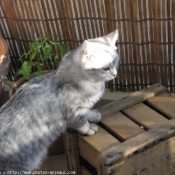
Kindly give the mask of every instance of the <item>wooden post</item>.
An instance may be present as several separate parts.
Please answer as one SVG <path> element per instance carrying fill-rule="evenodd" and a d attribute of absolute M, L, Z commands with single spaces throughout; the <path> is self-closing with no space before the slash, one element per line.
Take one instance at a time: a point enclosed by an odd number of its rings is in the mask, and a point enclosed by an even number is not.
<path fill-rule="evenodd" d="M 64 138 L 66 153 L 68 164 L 68 170 L 71 171 L 75 171 L 75 174 L 81 174 L 80 165 L 79 155 L 78 150 L 77 139 L 77 135 L 74 131 L 73 133 L 69 131 L 66 131 L 65 135 L 64 133 Z"/>

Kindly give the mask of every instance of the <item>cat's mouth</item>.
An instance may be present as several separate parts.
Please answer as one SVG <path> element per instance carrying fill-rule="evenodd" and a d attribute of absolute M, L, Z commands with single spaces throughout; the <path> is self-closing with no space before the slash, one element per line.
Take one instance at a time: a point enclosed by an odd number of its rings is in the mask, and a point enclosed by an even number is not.
<path fill-rule="evenodd" d="M 112 75 L 111 77 L 107 77 L 105 78 L 105 82 L 109 82 L 110 81 L 117 77 L 117 73 L 115 76 L 114 74 L 112 78 Z"/>

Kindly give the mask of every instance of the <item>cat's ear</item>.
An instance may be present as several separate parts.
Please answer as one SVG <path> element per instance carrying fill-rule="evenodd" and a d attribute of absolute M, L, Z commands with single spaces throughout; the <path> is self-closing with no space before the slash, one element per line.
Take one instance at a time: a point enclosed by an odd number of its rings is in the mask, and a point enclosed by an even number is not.
<path fill-rule="evenodd" d="M 93 56 L 94 50 L 94 48 L 92 44 L 87 40 L 85 40 L 82 45 L 82 52 L 83 56 L 82 59 L 83 62 L 90 61 L 92 56 Z"/>
<path fill-rule="evenodd" d="M 108 40 L 108 42 L 109 40 L 114 47 L 115 45 L 115 44 L 118 38 L 118 30 L 116 30 L 111 33 L 105 36 Z"/>
<path fill-rule="evenodd" d="M 87 40 L 85 40 L 82 45 L 82 50 L 83 54 L 85 54 L 88 55 L 86 54 L 91 55 L 94 51 L 94 45 L 90 42 Z"/>
<path fill-rule="evenodd" d="M 88 49 L 89 45 L 89 41 L 85 40 L 82 45 L 82 51 L 84 52 Z"/>

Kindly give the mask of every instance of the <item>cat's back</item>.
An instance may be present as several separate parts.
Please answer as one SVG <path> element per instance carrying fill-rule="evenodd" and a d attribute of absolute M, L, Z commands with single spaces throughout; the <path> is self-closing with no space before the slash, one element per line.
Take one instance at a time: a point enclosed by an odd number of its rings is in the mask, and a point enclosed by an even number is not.
<path fill-rule="evenodd" d="M 18 89 L 9 101 L 0 108 L 0 119 L 2 114 L 2 113 L 7 112 L 5 113 L 12 112 L 11 110 L 14 108 L 17 110 L 17 108 L 25 107 L 30 106 L 30 103 L 36 101 L 37 101 L 38 98 L 42 98 L 42 95 L 49 93 L 50 93 L 51 79 L 54 73 L 47 73 L 49 74 L 42 75 L 32 79 L 29 81 L 28 81 L 19 87 Z M 4 111 L 5 110 L 7 111 Z"/>

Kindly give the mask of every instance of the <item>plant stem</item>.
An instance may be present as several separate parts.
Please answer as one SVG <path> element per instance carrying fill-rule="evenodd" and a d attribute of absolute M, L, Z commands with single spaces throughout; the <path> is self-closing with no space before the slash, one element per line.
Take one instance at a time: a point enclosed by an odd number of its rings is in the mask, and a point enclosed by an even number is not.
<path fill-rule="evenodd" d="M 10 87 L 14 89 L 17 89 L 14 87 L 6 81 L 1 77 L 0 78 L 1 82 L 2 81 Z"/>

